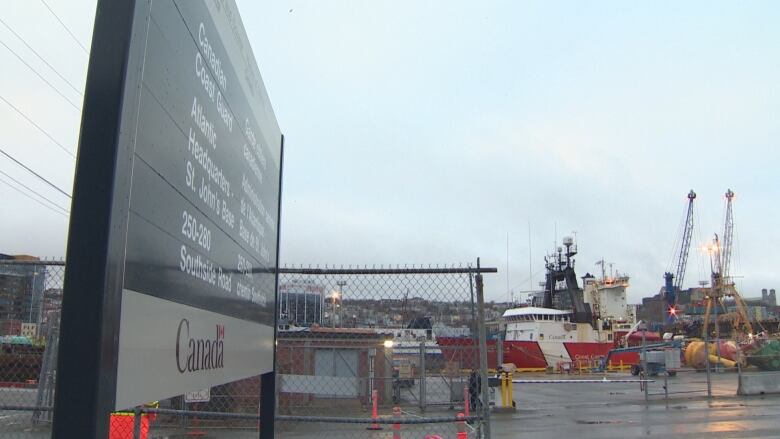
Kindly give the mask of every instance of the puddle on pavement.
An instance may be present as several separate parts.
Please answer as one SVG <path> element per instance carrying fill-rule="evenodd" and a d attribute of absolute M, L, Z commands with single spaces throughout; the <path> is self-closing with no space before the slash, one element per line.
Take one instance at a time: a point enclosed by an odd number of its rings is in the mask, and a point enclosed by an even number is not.
<path fill-rule="evenodd" d="M 581 424 L 591 425 L 604 424 L 628 424 L 633 423 L 632 421 L 612 420 L 577 420 L 576 423 Z"/>

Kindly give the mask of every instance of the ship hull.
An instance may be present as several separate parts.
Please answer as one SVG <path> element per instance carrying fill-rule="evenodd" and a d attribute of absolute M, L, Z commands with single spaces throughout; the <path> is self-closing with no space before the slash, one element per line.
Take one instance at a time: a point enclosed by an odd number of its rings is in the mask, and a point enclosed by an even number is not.
<path fill-rule="evenodd" d="M 614 348 L 614 344 L 605 342 L 512 341 L 503 341 L 503 363 L 513 363 L 516 368 L 523 370 L 541 370 L 551 367 L 556 368 L 569 362 L 573 367 L 596 365 L 607 356 L 608 352 Z M 443 360 L 457 363 L 461 368 L 474 369 L 479 368 L 479 357 L 474 340 L 470 338 L 439 337 L 437 341 L 441 349 Z M 637 365 L 639 361 L 638 352 L 614 354 L 610 357 L 610 367 Z M 498 356 L 496 340 L 487 340 L 488 368 L 495 369 L 498 363 Z"/>

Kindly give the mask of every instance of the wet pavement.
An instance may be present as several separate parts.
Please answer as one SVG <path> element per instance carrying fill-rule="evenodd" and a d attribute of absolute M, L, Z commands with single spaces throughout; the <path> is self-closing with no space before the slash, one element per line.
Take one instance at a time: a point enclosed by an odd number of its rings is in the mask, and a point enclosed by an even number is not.
<path fill-rule="evenodd" d="M 552 384 L 516 384 L 514 390 L 517 412 L 510 414 L 492 414 L 492 438 L 510 439 L 533 438 L 596 438 L 600 439 L 645 437 L 664 438 L 780 438 L 780 395 L 749 397 L 736 397 L 737 377 L 735 373 L 712 374 L 712 399 L 707 398 L 706 374 L 692 371 L 668 378 L 668 400 L 664 395 L 664 377 L 658 377 L 648 388 L 648 403 L 638 384 L 584 384 L 580 383 Z M 535 375 L 523 374 L 521 379 L 550 379 L 550 375 Z M 608 378 L 633 378 L 629 375 L 609 374 Z M 588 378 L 593 376 L 570 376 L 571 379 Z"/>
<path fill-rule="evenodd" d="M 712 373 L 712 399 L 707 399 L 707 382 L 705 373 L 689 371 L 667 379 L 668 399 L 664 391 L 664 377 L 659 377 L 648 387 L 648 402 L 637 383 L 616 383 L 516 384 L 513 389 L 518 411 L 510 414 L 492 414 L 491 426 L 493 439 L 550 439 L 569 438 L 573 439 L 652 438 L 780 438 L 780 395 L 736 397 L 737 377 L 735 373 Z M 277 422 L 277 437 L 293 439 L 319 438 L 362 439 L 391 439 L 393 430 L 389 426 L 378 432 L 366 431 L 366 425 L 322 424 L 286 425 Z M 405 439 L 422 439 L 427 434 L 435 433 L 446 439 L 455 439 L 456 431 L 452 424 L 403 426 L 401 437 Z M 49 438 L 49 433 L 45 427 L 33 432 L 24 426 L 30 415 L 26 413 L 17 429 L 12 421 L 0 429 L 0 438 L 38 439 Z M 234 439 L 257 438 L 257 430 L 207 430 L 207 437 Z M 602 379 L 600 375 L 567 376 L 538 374 L 523 374 L 516 377 L 522 379 Z M 149 438 L 187 438 L 181 430 L 168 432 L 156 428 Z M 445 406 L 425 414 L 447 416 L 455 413 Z M 627 374 L 608 374 L 607 379 L 637 379 Z M 17 412 L 4 412 L 4 417 L 19 417 Z M 436 381 L 431 380 L 429 389 L 434 389 Z M 404 413 L 413 418 L 422 414 Z M 475 438 L 472 430 L 469 438 Z"/>

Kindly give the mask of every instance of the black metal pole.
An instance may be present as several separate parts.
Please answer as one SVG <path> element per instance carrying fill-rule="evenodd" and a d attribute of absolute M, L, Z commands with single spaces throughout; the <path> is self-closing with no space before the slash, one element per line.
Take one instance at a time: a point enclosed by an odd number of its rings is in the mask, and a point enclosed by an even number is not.
<path fill-rule="evenodd" d="M 107 438 L 109 431 L 109 414 L 114 409 L 116 380 L 117 345 L 127 210 L 126 194 L 129 189 L 131 151 L 122 143 L 129 118 L 123 117 L 126 109 L 134 106 L 136 96 L 126 91 L 126 84 L 137 81 L 140 73 L 140 62 L 132 27 L 137 15 L 136 1 L 98 0 L 83 106 L 78 154 L 72 201 L 61 319 L 52 438 Z"/>
<path fill-rule="evenodd" d="M 260 413 L 260 418 L 259 439 L 273 439 L 275 431 L 274 426 L 275 409 L 276 377 L 275 372 L 269 372 L 261 375 Z"/>

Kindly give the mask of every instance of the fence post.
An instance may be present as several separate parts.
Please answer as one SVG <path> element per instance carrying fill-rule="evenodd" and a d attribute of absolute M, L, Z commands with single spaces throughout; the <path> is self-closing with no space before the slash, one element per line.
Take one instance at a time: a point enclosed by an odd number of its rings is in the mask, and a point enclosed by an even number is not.
<path fill-rule="evenodd" d="M 641 359 L 640 363 L 642 367 L 643 377 L 647 377 L 649 374 L 647 368 L 647 362 L 646 339 L 647 324 L 648 323 L 644 322 L 645 325 L 642 330 L 642 340 Z M 649 382 L 644 382 L 644 397 L 646 403 L 649 397 L 648 390 Z"/>
<path fill-rule="evenodd" d="M 504 363 L 503 342 L 503 334 L 499 327 L 498 339 L 497 337 L 496 346 L 497 357 L 496 366 L 496 370 Z"/>
<path fill-rule="evenodd" d="M 737 363 L 738 381 L 737 395 L 741 395 L 742 393 L 742 369 L 741 364 L 742 360 L 742 356 L 741 352 L 740 352 L 737 358 L 738 359 Z"/>
<path fill-rule="evenodd" d="M 705 335 L 704 348 L 705 352 L 704 356 L 705 356 L 706 377 L 707 385 L 707 394 L 708 398 L 712 398 L 711 380 L 711 376 L 709 354 L 709 330 Z"/>
<path fill-rule="evenodd" d="M 479 338 L 479 353 L 480 367 L 481 383 L 482 403 L 480 408 L 483 433 L 485 439 L 491 439 L 490 417 L 489 385 L 487 371 L 487 358 L 486 333 L 484 311 L 484 291 L 483 278 L 480 270 L 480 261 L 478 258 L 477 263 L 477 273 L 475 277 L 477 297 L 478 319 L 477 323 Z"/>
<path fill-rule="evenodd" d="M 669 401 L 668 400 L 668 373 L 665 373 L 664 376 L 664 384 L 665 400 Z"/>
<path fill-rule="evenodd" d="M 141 435 L 141 418 L 142 414 L 140 406 L 134 408 L 133 427 L 133 439 L 140 439 Z"/>
<path fill-rule="evenodd" d="M 419 403 L 421 412 L 425 412 L 426 400 L 426 350 L 425 341 L 420 341 L 420 375 L 419 398 Z"/>

